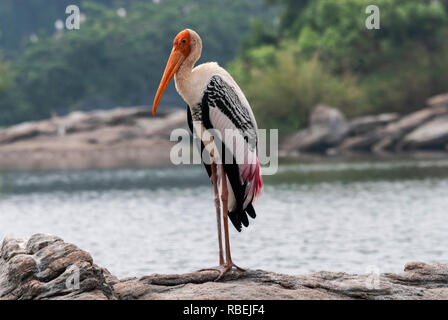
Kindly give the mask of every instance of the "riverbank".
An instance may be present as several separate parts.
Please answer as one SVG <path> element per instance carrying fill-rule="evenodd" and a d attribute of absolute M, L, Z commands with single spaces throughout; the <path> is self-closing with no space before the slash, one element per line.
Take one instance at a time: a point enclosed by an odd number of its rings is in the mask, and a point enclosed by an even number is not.
<path fill-rule="evenodd" d="M 150 109 L 145 107 L 119 108 L 106 111 L 80 112 L 74 112 L 64 117 L 55 117 L 47 120 L 24 123 L 8 128 L 0 130 L 0 170 L 29 170 L 52 169 L 100 169 L 130 167 L 138 168 L 145 167 L 165 166 L 169 163 L 169 154 L 171 147 L 174 143 L 169 140 L 172 129 L 180 128 L 187 129 L 185 110 L 164 108 L 155 118 L 152 114 Z"/>
<path fill-rule="evenodd" d="M 187 129 L 186 109 L 165 108 L 154 117 L 149 107 L 134 107 L 86 112 L 74 112 L 62 117 L 55 116 L 47 120 L 19 124 L 8 128 L 0 129 L 0 171 L 25 170 L 104 169 L 165 167 L 171 165 L 170 152 L 175 142 L 170 142 L 170 135 L 173 130 L 179 128 Z M 384 114 L 348 119 L 337 109 L 322 105 L 317 106 L 310 116 L 309 126 L 280 141 L 279 156 L 283 162 L 289 159 L 304 161 L 374 159 L 400 159 L 404 158 L 429 159 L 448 157 L 448 93 L 428 99 L 428 107 L 406 115 Z"/>
<path fill-rule="evenodd" d="M 371 274 L 360 275 L 323 271 L 305 275 L 286 275 L 260 270 L 248 270 L 243 273 L 235 271 L 227 275 L 219 282 L 215 282 L 216 272 L 208 271 L 169 275 L 154 274 L 138 278 L 119 279 L 111 274 L 107 270 L 95 264 L 91 255 L 87 252 L 54 236 L 37 234 L 26 240 L 8 238 L 4 239 L 0 249 L 0 299 L 10 300 L 23 299 L 102 299 L 106 300 L 127 299 L 151 300 L 156 299 L 277 299 L 311 299 L 316 300 L 341 299 L 448 299 L 448 264 L 437 263 L 427 264 L 420 262 L 411 262 L 406 264 L 403 273 L 395 274 L 391 273 L 377 274 L 373 269 Z"/>
<path fill-rule="evenodd" d="M 440 152 L 448 155 L 448 94 L 443 94 L 428 99 L 426 107 L 412 113 L 401 115 L 394 113 L 387 113 L 376 115 L 365 116 L 348 120 L 343 113 L 336 108 L 324 105 L 318 105 L 311 113 L 307 128 L 302 129 L 286 138 L 280 146 L 281 154 L 285 156 L 300 156 L 305 153 L 312 153 L 330 156 L 341 156 L 348 157 L 359 152 L 386 157 L 403 153 L 422 152 Z"/>

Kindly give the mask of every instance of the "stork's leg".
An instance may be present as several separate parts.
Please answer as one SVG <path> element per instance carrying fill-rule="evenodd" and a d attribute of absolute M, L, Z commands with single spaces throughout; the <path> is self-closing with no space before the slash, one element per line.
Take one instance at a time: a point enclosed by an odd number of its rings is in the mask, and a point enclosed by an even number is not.
<path fill-rule="evenodd" d="M 234 264 L 231 257 L 230 242 L 229 236 L 228 217 L 228 198 L 227 177 L 224 168 L 224 164 L 221 164 L 221 197 L 223 213 L 223 217 L 224 231 L 225 240 L 226 262 L 224 268 L 221 272 L 216 281 L 220 279 L 229 271 L 234 267 L 241 271 L 244 271 L 244 269 L 240 268 Z"/>
<path fill-rule="evenodd" d="M 219 257 L 219 266 L 217 267 L 202 269 L 198 271 L 217 271 L 221 273 L 225 266 L 224 258 L 223 253 L 222 236 L 221 217 L 221 208 L 218 188 L 217 169 L 216 163 L 214 162 L 212 157 L 211 164 L 211 178 L 213 186 L 214 194 L 214 198 L 216 210 L 217 228 L 218 235 Z"/>
<path fill-rule="evenodd" d="M 216 210 L 217 228 L 218 235 L 219 255 L 219 265 L 222 266 L 224 265 L 223 251 L 222 240 L 221 216 L 221 211 L 219 195 L 218 188 L 217 173 L 216 164 L 212 161 L 211 166 L 212 180 L 214 192 L 214 198 Z"/>
<path fill-rule="evenodd" d="M 227 180 L 223 164 L 221 166 L 221 197 L 223 212 L 224 231 L 225 239 L 226 261 L 226 265 L 232 264 L 231 254 L 230 249 L 230 243 L 228 229 L 228 197 Z"/>

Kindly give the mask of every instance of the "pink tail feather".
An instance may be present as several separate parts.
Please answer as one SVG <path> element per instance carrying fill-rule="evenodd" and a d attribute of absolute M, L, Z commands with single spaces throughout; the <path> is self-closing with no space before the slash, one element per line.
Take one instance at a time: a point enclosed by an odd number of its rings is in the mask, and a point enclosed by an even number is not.
<path fill-rule="evenodd" d="M 246 207 L 251 202 L 255 203 L 261 194 L 263 185 L 261 170 L 259 161 L 260 160 L 256 159 L 256 163 L 245 166 L 242 171 L 242 180 L 247 183 L 245 196 L 244 207 Z"/>

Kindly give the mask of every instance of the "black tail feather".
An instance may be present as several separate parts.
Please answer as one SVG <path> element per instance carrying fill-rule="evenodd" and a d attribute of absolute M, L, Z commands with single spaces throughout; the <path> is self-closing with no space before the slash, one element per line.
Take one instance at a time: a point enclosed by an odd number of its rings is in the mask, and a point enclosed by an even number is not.
<path fill-rule="evenodd" d="M 256 216 L 256 214 L 252 204 L 249 204 L 247 208 L 241 211 L 242 210 L 236 210 L 228 213 L 230 219 L 235 228 L 240 232 L 242 231 L 242 226 L 247 227 L 249 226 L 249 220 L 247 216 L 248 214 L 253 220 Z"/>
<path fill-rule="evenodd" d="M 241 213 L 239 212 L 233 211 L 228 213 L 229 217 L 232 223 L 239 233 L 242 229 L 242 225 L 240 215 Z"/>
<path fill-rule="evenodd" d="M 252 218 L 255 219 L 256 217 L 256 213 L 253 207 L 252 203 L 250 203 L 245 210 L 246 210 L 247 214 Z"/>
<path fill-rule="evenodd" d="M 249 226 L 249 222 L 246 212 L 244 212 L 240 215 L 241 217 L 241 221 L 244 226 L 247 227 Z"/>

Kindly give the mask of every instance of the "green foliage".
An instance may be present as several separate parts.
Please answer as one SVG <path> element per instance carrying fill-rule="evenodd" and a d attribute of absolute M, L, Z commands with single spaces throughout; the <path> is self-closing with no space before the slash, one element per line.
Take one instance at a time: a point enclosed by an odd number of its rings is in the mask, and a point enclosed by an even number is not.
<path fill-rule="evenodd" d="M 11 84 L 11 78 L 9 70 L 9 65 L 1 60 L 1 56 L 0 58 L 0 92 L 2 92 L 8 88 Z"/>
<path fill-rule="evenodd" d="M 9 55 L 16 54 L 22 43 L 32 34 L 54 30 L 54 24 L 57 19 L 65 19 L 65 8 L 70 4 L 81 5 L 81 0 L 2 0 L 0 3 L 0 47 L 4 48 Z M 94 0 L 98 3 L 111 4 L 115 1 L 105 0 Z"/>
<path fill-rule="evenodd" d="M 264 99 L 267 95 L 273 95 L 275 90 L 282 91 L 286 85 L 297 86 L 301 96 L 306 95 L 303 90 L 310 90 L 310 96 L 318 98 L 287 101 L 282 100 L 283 116 L 278 118 L 279 125 L 298 128 L 303 122 L 303 115 L 317 102 L 331 103 L 343 108 L 348 115 L 363 113 L 374 113 L 394 111 L 404 113 L 423 107 L 427 97 L 448 91 L 448 1 L 412 0 L 379 0 L 374 3 L 380 8 L 380 30 L 369 30 L 365 27 L 366 7 L 373 3 L 368 0 L 326 0 L 306 1 L 272 0 L 267 2 L 282 5 L 279 27 L 276 31 L 269 31 L 273 37 L 265 37 L 262 28 L 258 26 L 250 36 L 258 40 L 258 46 L 252 40 L 231 66 L 232 72 L 242 83 L 243 88 L 251 91 L 251 101 L 259 114 L 268 114 L 267 120 L 276 119 L 275 114 L 265 110 L 275 103 L 271 98 Z M 291 50 L 290 42 L 297 58 L 297 64 L 281 61 L 271 67 L 273 52 L 283 55 Z M 307 87 L 291 81 L 292 75 L 283 67 L 284 63 L 300 77 L 314 84 Z M 331 98 L 320 95 L 321 88 L 328 85 Z M 351 80 L 334 90 L 330 89 L 339 81 L 342 85 L 347 78 Z M 314 66 L 312 80 L 308 70 L 303 66 Z M 269 86 L 268 75 L 274 79 Z M 257 92 L 256 88 L 261 80 L 262 84 Z M 296 119 L 288 119 L 288 114 Z M 337 93 L 341 95 L 340 99 L 336 98 Z M 278 100 L 284 95 L 278 94 Z M 342 101 L 347 101 L 345 105 L 341 105 Z M 303 109 L 303 114 L 296 110 Z M 293 90 L 289 94 L 294 97 Z M 258 73 L 265 75 L 253 76 Z M 319 97 L 324 101 L 317 101 Z"/>
<path fill-rule="evenodd" d="M 290 46 L 273 54 L 271 47 L 261 47 L 259 54 L 264 53 L 264 59 L 257 60 L 257 66 L 251 69 L 251 80 L 247 82 L 240 78 L 237 64 L 231 65 L 231 71 L 234 76 L 245 84 L 244 89 L 247 97 L 251 103 L 261 128 L 279 128 L 282 134 L 290 132 L 304 125 L 308 119 L 310 109 L 320 102 L 336 106 L 350 115 L 359 114 L 362 110 L 357 109 L 361 106 L 366 107 L 366 102 L 362 93 L 356 86 L 355 80 L 351 76 L 337 77 L 327 72 L 317 57 L 304 61 Z"/>
<path fill-rule="evenodd" d="M 80 8 L 86 19 L 81 25 L 81 29 L 71 31 L 65 30 L 50 35 L 43 31 L 37 34 L 39 41 L 35 43 L 27 42 L 22 53 L 13 61 L 11 67 L 16 85 L 5 93 L 0 95 L 0 123 L 5 124 L 32 119 L 47 118 L 52 112 L 65 113 L 72 109 L 107 108 L 119 105 L 150 104 L 172 47 L 172 40 L 179 31 L 187 27 L 195 29 L 204 40 L 204 54 L 201 61 L 214 60 L 224 64 L 235 57 L 242 35 L 250 31 L 250 15 L 255 14 L 258 18 L 265 14 L 262 1 L 244 0 L 229 0 L 224 2 L 217 0 L 198 0 L 186 2 L 182 0 L 164 0 L 160 2 L 131 0 L 115 2 L 125 4 L 127 15 L 121 18 L 117 13 L 117 6 L 105 6 L 99 1 L 83 2 Z M 174 86 L 170 86 L 162 103 L 183 104 L 174 91 Z M 61 18 L 65 20 L 64 7 Z"/>
<path fill-rule="evenodd" d="M 409 50 L 409 45 L 415 45 L 422 46 L 430 51 L 436 50 L 446 44 L 448 17 L 442 5 L 432 1 L 410 0 L 379 0 L 374 3 L 380 8 L 381 16 L 381 30 L 368 30 L 365 26 L 365 8 L 372 3 L 368 0 L 319 0 L 311 3 L 300 18 L 303 27 L 298 34 L 298 45 L 304 53 L 313 54 L 318 51 L 323 59 L 330 60 L 338 71 L 342 69 L 360 72 L 369 73 L 379 67 L 385 62 L 401 60 L 403 54 Z"/>
<path fill-rule="evenodd" d="M 379 0 L 375 3 L 381 10 L 381 30 L 369 30 L 364 26 L 366 15 L 361 14 L 370 3 L 370 0 L 321 0 L 311 3 L 301 18 L 302 28 L 298 36 L 298 45 L 304 54 L 310 56 L 317 52 L 325 63 L 335 73 L 351 72 L 359 76 L 361 86 L 368 95 L 370 101 L 377 111 L 395 111 L 408 112 L 422 107 L 428 97 L 448 89 L 448 73 L 442 71 L 447 68 L 436 69 L 441 58 L 445 57 L 448 51 L 448 14 L 441 4 L 433 1 Z"/>
<path fill-rule="evenodd" d="M 448 0 L 375 0 L 381 11 L 381 30 L 367 30 L 365 26 L 365 8 L 372 3 L 368 0 L 226 0 L 163 0 L 158 3 L 141 0 L 91 0 L 85 3 L 78 0 L 39 0 L 27 1 L 5 0 L 0 3 L 0 45 L 8 62 L 0 62 L 0 124 L 4 125 L 26 120 L 48 117 L 52 111 L 63 114 L 72 109 L 104 108 L 119 105 L 150 104 L 158 84 L 175 35 L 179 30 L 189 27 L 199 31 L 204 41 L 204 56 L 201 61 L 216 60 L 222 65 L 229 63 L 230 71 L 240 83 L 263 126 L 280 127 L 286 131 L 296 129 L 302 126 L 310 109 L 320 102 L 336 105 L 349 115 L 390 111 L 405 113 L 422 107 L 429 96 L 448 91 Z M 53 33 L 55 19 L 65 19 L 65 6 L 76 3 L 87 17 L 80 30 Z M 170 85 L 162 103 L 183 104 Z M 127 17 L 119 17 L 116 10 L 119 6 L 127 9 Z M 38 36 L 38 42 L 30 43 L 30 34 Z M 272 5 L 268 11 L 262 3 Z M 278 13 L 277 19 L 273 19 L 273 13 Z"/>
<path fill-rule="evenodd" d="M 281 5 L 283 8 L 280 13 L 279 31 L 282 35 L 289 34 L 293 33 L 299 29 L 298 18 L 302 12 L 311 1 L 309 0 L 266 0 L 266 3 L 272 5 Z"/>

